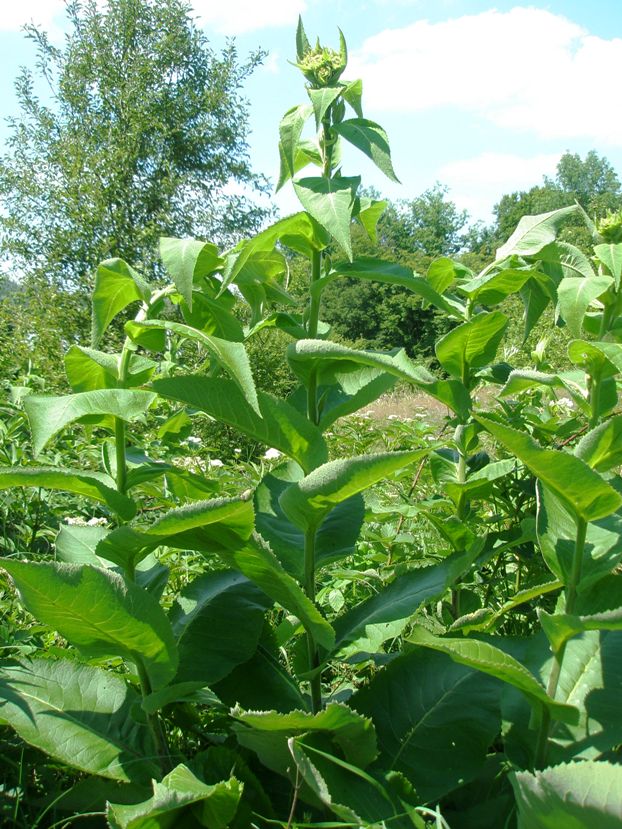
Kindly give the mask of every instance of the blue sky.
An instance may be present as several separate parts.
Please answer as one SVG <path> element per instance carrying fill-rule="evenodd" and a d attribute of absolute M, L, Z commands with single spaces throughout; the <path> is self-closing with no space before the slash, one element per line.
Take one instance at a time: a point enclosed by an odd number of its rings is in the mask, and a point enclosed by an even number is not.
<path fill-rule="evenodd" d="M 386 127 L 401 186 L 391 184 L 360 155 L 345 156 L 344 173 L 362 173 L 364 184 L 373 185 L 392 198 L 411 198 L 439 181 L 450 187 L 450 196 L 476 219 L 489 220 L 492 207 L 503 193 L 540 183 L 543 175 L 554 175 L 557 160 L 566 149 L 583 155 L 592 148 L 608 158 L 622 177 L 622 108 L 618 105 L 622 62 L 622 3 L 617 0 L 574 0 L 524 3 L 475 0 L 311 0 L 194 0 L 194 10 L 215 48 L 223 44 L 227 36 L 235 36 L 241 56 L 260 46 L 269 53 L 262 68 L 249 81 L 245 92 L 251 103 L 251 152 L 255 168 L 276 179 L 278 123 L 285 109 L 306 99 L 301 76 L 287 61 L 294 58 L 294 31 L 298 12 L 302 13 L 309 37 L 319 35 L 324 44 L 337 46 L 339 25 L 347 37 L 351 60 L 347 78 L 363 77 L 365 115 Z M 63 31 L 63 0 L 22 0 L 0 10 L 0 115 L 9 116 L 17 109 L 11 82 L 22 64 L 34 65 L 34 52 L 19 30 L 22 23 L 33 19 L 59 40 Z M 287 188 L 276 200 L 282 211 L 297 209 L 295 200 Z M 0 125 L 0 142 L 6 140 L 7 128 Z"/>

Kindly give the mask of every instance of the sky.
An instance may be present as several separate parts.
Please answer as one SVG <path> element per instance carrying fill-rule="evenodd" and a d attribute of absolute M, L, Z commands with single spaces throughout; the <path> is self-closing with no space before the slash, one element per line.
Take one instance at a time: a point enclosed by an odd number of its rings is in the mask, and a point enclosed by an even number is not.
<path fill-rule="evenodd" d="M 310 39 L 338 48 L 338 26 L 346 34 L 350 60 L 344 79 L 363 79 L 365 117 L 380 123 L 389 135 L 394 165 L 401 184 L 392 184 L 357 151 L 344 155 L 344 175 L 363 175 L 363 183 L 394 199 L 411 199 L 438 182 L 449 187 L 449 196 L 475 220 L 491 222 L 493 206 L 503 194 L 541 183 L 544 176 L 554 177 L 557 161 L 566 150 L 583 155 L 593 149 L 608 158 L 622 179 L 622 108 L 619 104 L 622 57 L 622 1 L 616 0 L 556 0 L 527 3 L 475 0 L 209 0 L 192 0 L 194 15 L 215 49 L 234 36 L 241 59 L 259 47 L 267 52 L 264 63 L 247 82 L 244 92 L 250 103 L 250 152 L 254 168 L 276 181 L 278 174 L 278 124 L 286 109 L 306 101 L 303 77 L 288 61 L 295 59 L 295 25 L 300 13 Z M 48 31 L 55 42 L 62 43 L 64 29 L 63 0 L 0 0 L 0 146 L 10 134 L 4 120 L 18 111 L 12 83 L 21 65 L 34 67 L 36 55 L 20 28 L 26 22 L 34 22 Z M 288 185 L 273 199 L 283 214 L 300 208 Z"/>

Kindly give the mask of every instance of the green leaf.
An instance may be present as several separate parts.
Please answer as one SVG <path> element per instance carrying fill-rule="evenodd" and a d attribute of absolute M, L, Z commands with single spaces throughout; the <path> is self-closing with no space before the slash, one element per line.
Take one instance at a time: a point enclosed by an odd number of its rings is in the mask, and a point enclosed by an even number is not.
<path fill-rule="evenodd" d="M 288 574 L 270 548 L 260 536 L 254 535 L 243 545 L 232 551 L 218 551 L 219 556 L 228 566 L 235 567 L 272 599 L 298 618 L 305 628 L 313 637 L 315 642 L 330 651 L 334 644 L 334 631 L 330 624 L 325 620 L 313 602 L 309 600 L 296 580 Z"/>
<path fill-rule="evenodd" d="M 209 785 L 197 778 L 187 766 L 181 764 L 176 767 L 159 782 L 153 780 L 153 796 L 145 802 L 133 805 L 126 805 L 109 803 L 107 809 L 107 818 L 109 826 L 113 829 L 169 829 L 174 826 L 201 826 L 210 829 L 227 829 L 236 813 L 243 789 L 242 784 L 233 777 L 228 780 Z"/>
<path fill-rule="evenodd" d="M 250 406 L 259 414 L 259 408 L 255 386 L 249 361 L 244 345 L 239 342 L 232 342 L 208 335 L 190 326 L 165 320 L 147 320 L 140 322 L 130 322 L 126 324 L 126 331 L 132 339 L 144 329 L 163 329 L 187 338 L 196 340 L 202 344 L 221 367 L 228 372 Z"/>
<path fill-rule="evenodd" d="M 118 492 L 115 487 L 114 482 L 108 475 L 101 473 L 51 467 L 19 467 L 0 467 L 0 490 L 10 489 L 14 487 L 39 487 L 47 489 L 66 491 L 92 499 L 104 504 L 119 515 L 122 520 L 130 520 L 136 513 L 136 505 L 134 501 Z"/>
<path fill-rule="evenodd" d="M 119 356 L 76 345 L 72 345 L 65 356 L 65 368 L 67 377 L 73 392 L 83 392 L 106 388 L 131 387 L 141 386 L 149 381 L 157 366 L 155 362 L 147 358 L 132 354 L 128 366 L 127 376 L 123 384 L 119 382 L 118 375 Z"/>
<path fill-rule="evenodd" d="M 413 569 L 400 575 L 373 596 L 348 610 L 335 621 L 336 645 L 335 651 L 339 658 L 343 659 L 360 652 L 377 652 L 384 641 L 400 635 L 409 621 L 424 603 L 441 598 L 453 583 L 468 570 L 479 551 L 476 547 L 473 551 L 459 553 L 448 556 L 438 564 Z"/>
<path fill-rule="evenodd" d="M 459 291 L 467 295 L 472 302 L 478 302 L 484 305 L 497 305 L 509 296 L 518 292 L 529 279 L 533 277 L 534 271 L 530 269 L 503 269 L 497 272 L 481 275 L 459 285 Z"/>
<path fill-rule="evenodd" d="M 485 366 L 493 361 L 510 319 L 500 311 L 489 313 L 480 313 L 467 322 L 461 324 L 437 341 L 435 349 L 438 360 L 448 373 L 466 383 L 470 371 Z"/>
<path fill-rule="evenodd" d="M 353 109 L 359 118 L 363 118 L 362 103 L 362 91 L 363 87 L 362 80 L 358 79 L 354 81 L 347 82 L 343 88 L 342 93 L 344 99 Z"/>
<path fill-rule="evenodd" d="M 213 299 L 195 290 L 193 296 L 193 306 L 191 311 L 186 304 L 182 302 L 182 313 L 187 324 L 202 331 L 206 334 L 230 341 L 239 342 L 244 341 L 244 330 L 237 318 L 228 310 L 222 296 L 219 300 Z"/>
<path fill-rule="evenodd" d="M 544 264 L 545 273 L 557 283 L 566 277 L 578 277 L 591 278 L 595 276 L 595 271 L 589 258 L 577 247 L 566 242 L 557 240 L 540 250 L 534 258 L 539 262 Z M 536 272 L 537 278 L 541 279 L 541 272 Z"/>
<path fill-rule="evenodd" d="M 98 545 L 97 554 L 131 571 L 141 559 L 163 544 L 175 549 L 188 549 L 208 553 L 230 548 L 249 538 L 252 532 L 254 519 L 252 503 L 246 498 L 220 498 L 196 501 L 166 512 L 148 527 L 132 527 L 125 525 L 110 532 Z"/>
<path fill-rule="evenodd" d="M 591 277 L 590 279 L 569 277 L 562 280 L 557 288 L 559 313 L 566 323 L 571 334 L 576 337 L 580 337 L 584 317 L 591 303 L 603 294 L 613 282 L 612 278 L 605 275 Z"/>
<path fill-rule="evenodd" d="M 478 671 L 455 663 L 444 655 L 418 647 L 413 651 L 401 654 L 385 668 L 373 676 L 369 685 L 353 695 L 349 703 L 354 709 L 372 718 L 376 729 L 380 754 L 377 765 L 404 773 L 414 786 L 422 801 L 435 801 L 450 791 L 476 778 L 484 763 L 490 746 L 496 738 L 500 724 L 499 700 L 500 688 L 494 680 Z"/>
<path fill-rule="evenodd" d="M 574 454 L 582 460 L 590 467 L 599 472 L 606 472 L 613 468 L 622 465 L 622 415 L 617 415 L 603 423 L 583 436 L 575 448 Z"/>
<path fill-rule="evenodd" d="M 286 112 L 279 125 L 279 147 L 281 162 L 281 168 L 276 190 L 277 191 L 291 178 L 298 172 L 297 163 L 297 154 L 300 138 L 304 125 L 313 111 L 312 107 L 308 105 L 299 105 L 293 107 Z"/>
<path fill-rule="evenodd" d="M 543 610 L 539 611 L 539 620 L 546 635 L 552 647 L 554 653 L 558 653 L 568 640 L 587 631 L 599 630 L 622 631 L 622 607 L 615 610 L 589 616 L 579 616 L 561 613 L 550 614 Z"/>
<path fill-rule="evenodd" d="M 80 564 L 91 564 L 95 566 L 106 566 L 96 553 L 96 547 L 111 531 L 105 527 L 99 526 L 87 526 L 62 524 L 55 540 L 55 550 L 57 560 L 67 563 Z"/>
<path fill-rule="evenodd" d="M 580 211 L 579 205 L 572 205 L 553 211 L 533 216 L 523 216 L 514 232 L 503 246 L 497 250 L 496 256 L 497 260 L 504 259 L 514 254 L 522 256 L 533 256 L 542 250 L 545 246 L 554 241 L 559 227 L 565 219 Z"/>
<path fill-rule="evenodd" d="M 347 381 L 349 373 L 355 376 L 355 391 L 360 388 L 360 375 L 356 375 L 362 365 L 388 373 L 408 382 L 439 400 L 460 415 L 468 413 L 471 405 L 470 396 L 462 384 L 454 380 L 439 380 L 424 367 L 415 365 L 408 357 L 403 349 L 390 353 L 355 350 L 338 343 L 318 340 L 300 340 L 289 345 L 287 351 L 288 362 L 296 375 L 306 384 L 312 372 L 317 372 L 319 385 L 338 382 L 346 392 L 350 391 Z"/>
<path fill-rule="evenodd" d="M 289 519 L 304 530 L 316 530 L 330 511 L 338 504 L 355 495 L 425 456 L 430 451 L 426 448 L 417 450 L 364 455 L 353 458 L 331 461 L 317 468 L 300 481 L 294 483 L 280 496 L 280 505 Z"/>
<path fill-rule="evenodd" d="M 576 535 L 576 523 L 559 498 L 554 495 L 548 488 L 539 484 L 537 488 L 537 525 L 538 539 L 544 560 L 549 568 L 564 584 L 568 583 L 571 577 Z M 622 559 L 622 516 L 617 512 L 589 523 L 587 527 L 579 591 L 586 590 L 610 573 Z"/>
<path fill-rule="evenodd" d="M 295 192 L 304 208 L 335 240 L 342 248 L 351 261 L 352 258 L 351 231 L 350 227 L 354 207 L 356 192 L 360 183 L 360 177 L 341 178 L 307 177 L 293 182 Z"/>
<path fill-rule="evenodd" d="M 262 633 L 263 615 L 271 604 L 261 591 L 237 571 L 224 571 L 203 574 L 189 583 L 177 597 L 169 613 L 169 618 L 176 638 L 179 655 L 179 666 L 175 682 L 199 680 L 210 686 L 226 677 L 236 666 L 249 660 L 255 652 Z"/>
<path fill-rule="evenodd" d="M 296 33 L 296 40 L 297 60 L 300 62 L 305 55 L 311 48 L 311 47 L 305 32 L 301 17 L 299 14 Z"/>
<path fill-rule="evenodd" d="M 473 271 L 463 264 L 447 257 L 440 257 L 431 262 L 426 275 L 426 280 L 433 289 L 440 294 L 444 294 L 447 289 L 457 281 L 468 280 L 474 277 Z"/>
<path fill-rule="evenodd" d="M 311 101 L 316 123 L 316 127 L 319 129 L 321 123 L 327 111 L 332 104 L 342 93 L 342 86 L 335 87 L 323 87 L 317 88 L 311 87 L 307 87 L 307 93 Z M 332 129 L 336 131 L 336 124 Z"/>
<path fill-rule="evenodd" d="M 545 485 L 550 488 L 571 512 L 589 522 L 608 516 L 622 506 L 622 498 L 603 478 L 580 459 L 563 451 L 542 448 L 529 435 L 503 425 L 485 415 L 474 415 L 475 419 L 489 431 L 505 448 L 511 452 Z"/>
<path fill-rule="evenodd" d="M 583 372 L 566 372 L 558 374 L 549 374 L 536 371 L 524 370 L 515 370 L 510 373 L 505 385 L 500 391 L 499 396 L 504 397 L 514 396 L 528 390 L 540 387 L 562 389 L 567 392 L 580 410 L 589 417 L 591 413 L 589 403 L 586 399 L 586 392 Z"/>
<path fill-rule="evenodd" d="M 286 570 L 301 582 L 304 580 L 304 533 L 288 519 L 279 502 L 279 498 L 292 482 L 303 478 L 303 472 L 296 465 L 286 464 L 278 467 L 262 479 L 255 492 L 256 526 L 258 531 L 269 544 Z M 320 568 L 353 553 L 364 518 L 364 504 L 361 496 L 355 496 L 338 505 L 332 510 L 317 531 L 315 542 L 315 554 L 316 568 Z"/>
<path fill-rule="evenodd" d="M 513 773 L 509 776 L 515 793 L 518 812 L 518 829 L 600 829 L 618 829 L 622 812 L 622 767 L 605 762 L 584 761 L 580 763 L 563 764 L 532 773 L 526 771 Z"/>
<path fill-rule="evenodd" d="M 95 422 L 103 416 L 111 415 L 130 422 L 143 416 L 156 399 L 155 393 L 139 390 L 111 389 L 102 389 L 57 397 L 30 395 L 24 400 L 24 405 L 31 427 L 33 439 L 33 455 L 39 455 L 47 443 L 68 424 L 77 421 L 84 422 L 82 418 L 95 418 Z"/>
<path fill-rule="evenodd" d="M 246 711 L 237 708 L 232 711 L 232 716 L 243 725 L 235 727 L 236 735 L 240 744 L 257 752 L 266 765 L 281 773 L 285 770 L 281 763 L 288 760 L 287 739 L 293 736 L 315 733 L 327 733 L 331 739 L 342 751 L 346 759 L 356 763 L 360 768 L 364 768 L 372 762 L 377 754 L 376 737 L 371 720 L 356 712 L 344 704 L 332 702 L 328 704 L 323 710 L 315 714 L 302 711 L 294 711 L 284 714 L 273 711 L 262 712 Z"/>
<path fill-rule="evenodd" d="M 392 164 L 387 134 L 378 123 L 362 118 L 355 118 L 343 121 L 338 124 L 333 125 L 332 129 L 368 156 L 376 165 L 390 180 L 399 183 Z"/>
<path fill-rule="evenodd" d="M 603 377 L 613 376 L 617 373 L 622 373 L 622 344 L 615 342 L 598 342 L 579 340 L 574 340 L 569 343 L 568 350 L 569 357 L 574 363 L 588 370 L 588 373 L 593 374 L 599 373 Z"/>
<path fill-rule="evenodd" d="M 221 269 L 225 262 L 219 255 L 215 245 L 190 238 L 182 239 L 161 236 L 159 246 L 160 256 L 166 269 L 173 279 L 175 286 L 186 302 L 191 311 L 193 302 L 193 284 L 203 276 L 208 276 L 215 271 Z"/>
<path fill-rule="evenodd" d="M 148 782 L 149 778 L 158 775 L 159 767 L 150 759 L 156 754 L 148 728 L 134 719 L 132 709 L 139 704 L 139 697 L 122 677 L 110 671 L 85 665 L 70 659 L 34 659 L 0 666 L 0 718 L 9 723 L 23 741 L 39 749 L 62 763 L 86 773 L 122 781 Z"/>
<path fill-rule="evenodd" d="M 151 292 L 149 287 L 145 280 L 125 262 L 117 257 L 103 262 L 98 266 L 95 276 L 95 285 L 92 297 L 92 346 L 97 346 L 109 324 L 116 315 L 134 301 L 148 302 Z"/>
<path fill-rule="evenodd" d="M 237 246 L 230 254 L 221 289 L 221 293 L 225 291 L 228 285 L 234 282 L 250 258 L 258 253 L 272 251 L 278 241 L 310 259 L 314 251 L 320 251 L 326 248 L 330 243 L 330 234 L 309 215 L 305 212 L 299 212 L 282 219 L 270 226 L 247 242 Z"/>
<path fill-rule="evenodd" d="M 614 279 L 615 288 L 618 292 L 622 276 L 622 244 L 602 244 L 594 246 L 594 252 L 602 264 L 606 267 L 610 274 Z"/>
<path fill-rule="evenodd" d="M 108 570 L 85 565 L 22 562 L 4 560 L 2 566 L 10 575 L 27 610 L 40 621 L 56 630 L 87 657 L 104 657 L 121 656 L 144 665 L 154 690 L 166 684 L 174 676 L 177 666 L 176 646 L 170 625 L 157 601 L 147 592 Z"/>
<path fill-rule="evenodd" d="M 359 198 L 359 209 L 354 216 L 364 229 L 368 237 L 374 244 L 378 244 L 377 225 L 379 220 L 388 206 L 388 202 L 384 200 L 378 200 L 363 198 Z"/>
<path fill-rule="evenodd" d="M 288 403 L 263 392 L 258 392 L 255 410 L 251 409 L 239 390 L 233 383 L 222 378 L 211 378 L 200 376 L 188 376 L 156 380 L 152 387 L 164 397 L 182 402 L 206 412 L 211 416 L 234 427 L 271 447 L 275 448 L 297 461 L 305 469 L 310 469 L 324 461 L 327 456 L 327 450 L 320 431 Z"/>
<path fill-rule="evenodd" d="M 489 643 L 473 639 L 461 638 L 436 637 L 421 626 L 417 626 L 409 638 L 410 642 L 445 653 L 458 663 L 480 670 L 517 688 L 524 693 L 531 704 L 539 707 L 543 705 L 548 708 L 552 717 L 565 723 L 576 724 L 579 718 L 579 711 L 572 706 L 559 703 L 549 697 L 544 688 L 536 679 L 518 660 Z"/>

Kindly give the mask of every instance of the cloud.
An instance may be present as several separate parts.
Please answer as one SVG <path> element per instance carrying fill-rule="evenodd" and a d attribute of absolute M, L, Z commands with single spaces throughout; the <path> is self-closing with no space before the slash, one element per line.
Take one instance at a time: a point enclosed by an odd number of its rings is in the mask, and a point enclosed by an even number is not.
<path fill-rule="evenodd" d="M 45 29 L 55 29 L 55 19 L 62 16 L 64 11 L 64 0 L 22 0 L 15 2 L 4 1 L 0 15 L 0 31 L 19 31 L 24 24 L 33 22 Z"/>
<path fill-rule="evenodd" d="M 306 0 L 238 0 L 224 0 L 224 2 L 214 2 L 214 0 L 195 0 L 192 4 L 194 11 L 202 24 L 212 27 L 222 34 L 235 35 L 262 29 L 289 26 L 295 24 L 299 15 L 306 11 L 307 7 Z"/>
<path fill-rule="evenodd" d="M 438 173 L 439 180 L 450 187 L 450 196 L 461 209 L 467 209 L 472 217 L 489 219 L 493 204 L 497 203 L 503 194 L 526 189 L 542 183 L 544 175 L 554 178 L 556 167 L 562 153 L 542 154 L 526 157 L 513 154 L 485 152 L 475 157 L 451 162 L 441 167 Z"/>
<path fill-rule="evenodd" d="M 532 133 L 544 139 L 590 138 L 612 146 L 622 146 L 622 108 L 615 106 L 615 86 L 622 60 L 622 38 L 598 38 L 569 19 L 542 9 L 517 7 L 507 12 L 493 10 L 434 23 L 423 20 L 401 29 L 388 29 L 366 40 L 352 56 L 351 70 L 364 79 L 367 107 L 376 111 L 421 112 L 432 109 L 453 108 L 477 115 L 500 127 Z"/>

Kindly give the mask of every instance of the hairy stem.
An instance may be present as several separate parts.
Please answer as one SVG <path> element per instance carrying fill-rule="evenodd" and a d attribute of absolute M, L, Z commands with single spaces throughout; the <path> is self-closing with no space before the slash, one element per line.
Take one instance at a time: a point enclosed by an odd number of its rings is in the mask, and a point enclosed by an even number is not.
<path fill-rule="evenodd" d="M 115 416 L 115 444 L 116 466 L 116 481 L 117 489 L 120 493 L 125 494 L 127 486 L 126 436 L 125 435 L 125 421 L 121 418 Z M 131 341 L 126 339 L 119 361 L 118 376 L 120 387 L 125 388 L 131 355 Z"/>
<path fill-rule="evenodd" d="M 568 615 L 574 613 L 576 602 L 577 588 L 580 581 L 587 529 L 587 521 L 578 517 L 572 565 L 570 576 L 566 589 L 566 601 L 565 611 Z M 537 743 L 535 763 L 537 768 L 543 768 L 546 763 L 548 748 L 548 743 L 551 727 L 551 720 L 549 710 L 543 708 Z M 551 700 L 555 698 L 561 674 L 567 643 L 565 642 L 555 654 L 547 687 L 547 693 Z"/>
<path fill-rule="evenodd" d="M 315 553 L 316 531 L 314 527 L 305 531 L 304 543 L 305 593 L 311 602 L 315 602 Z M 321 676 L 319 672 L 310 680 L 311 703 L 313 713 L 317 713 L 322 708 Z M 308 671 L 315 671 L 319 665 L 319 656 L 316 643 L 311 633 L 307 632 Z"/>
<path fill-rule="evenodd" d="M 163 726 L 160 716 L 156 713 L 147 715 L 147 720 L 159 757 L 162 770 L 164 774 L 172 770 L 173 765 L 167 738 Z M 151 684 L 143 662 L 139 657 L 136 662 L 142 696 L 143 700 L 152 692 Z"/>

